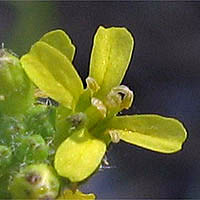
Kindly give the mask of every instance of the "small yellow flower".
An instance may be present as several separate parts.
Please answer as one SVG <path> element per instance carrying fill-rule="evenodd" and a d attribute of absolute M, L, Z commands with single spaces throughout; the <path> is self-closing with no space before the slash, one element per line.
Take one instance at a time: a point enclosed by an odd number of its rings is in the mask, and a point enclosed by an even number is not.
<path fill-rule="evenodd" d="M 187 134 L 185 128 L 178 120 L 157 115 L 143 115 L 117 116 L 117 113 L 124 109 L 128 109 L 132 104 L 133 100 L 133 92 L 126 86 L 120 85 L 128 67 L 131 58 L 134 42 L 132 35 L 126 28 L 113 27 L 107 28 L 100 26 L 95 35 L 91 56 L 89 76 L 86 80 L 88 87 L 84 89 L 80 78 L 72 63 L 75 51 L 75 48 L 70 39 L 62 30 L 55 30 L 44 35 L 39 41 L 34 44 L 29 52 L 21 58 L 22 65 L 31 80 L 46 94 L 60 103 L 57 109 L 57 117 L 55 143 L 57 147 L 54 163 L 57 173 L 62 176 L 67 178 L 72 182 L 79 182 L 85 179 L 93 173 L 101 163 L 103 157 L 110 142 L 116 143 L 120 140 L 152 150 L 164 153 L 173 153 L 180 150 Z"/>

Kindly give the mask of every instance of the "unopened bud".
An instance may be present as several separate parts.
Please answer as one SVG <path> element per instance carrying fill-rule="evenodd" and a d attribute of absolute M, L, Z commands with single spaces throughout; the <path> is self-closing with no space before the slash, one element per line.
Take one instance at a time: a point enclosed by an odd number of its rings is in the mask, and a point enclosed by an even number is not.
<path fill-rule="evenodd" d="M 13 198 L 18 199 L 53 199 L 58 195 L 59 187 L 59 182 L 56 176 L 52 170 L 54 170 L 52 168 L 45 164 L 37 164 L 33 165 L 30 165 L 22 169 L 14 178 L 9 187 L 9 189 L 11 193 Z"/>
<path fill-rule="evenodd" d="M 6 146 L 2 145 L 0 145 L 0 168 L 1 172 L 0 170 L 0 176 L 2 172 L 3 174 L 2 170 L 10 164 L 12 156 L 12 152 L 10 148 Z"/>
<path fill-rule="evenodd" d="M 5 114 L 10 114 L 23 113 L 32 102 L 33 100 L 33 87 L 31 82 L 25 73 L 22 67 L 18 58 L 10 53 L 4 49 L 0 49 L 0 112 L 4 113 Z"/>

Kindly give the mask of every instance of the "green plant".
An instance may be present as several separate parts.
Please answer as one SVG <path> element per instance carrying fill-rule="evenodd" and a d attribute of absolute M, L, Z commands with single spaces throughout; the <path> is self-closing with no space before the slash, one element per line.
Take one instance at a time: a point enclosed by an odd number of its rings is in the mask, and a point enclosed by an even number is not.
<path fill-rule="evenodd" d="M 27 105 L 26 109 L 19 108 L 16 112 L 12 111 L 13 101 L 7 107 L 6 94 L 7 86 L 0 87 L 1 95 L 3 100 L 0 103 L 0 112 L 3 120 L 0 124 L 9 134 L 2 134 L 6 142 L 0 145 L 9 144 L 8 147 L 2 147 L 2 151 L 5 150 L 9 158 L 7 163 L 11 163 L 7 173 L 11 176 L 11 180 L 7 183 L 14 198 L 20 197 L 20 190 L 16 192 L 17 187 L 15 183 L 22 179 L 21 176 L 27 168 L 33 164 L 40 166 L 45 164 L 52 166 L 60 179 L 61 188 L 65 187 L 66 183 L 65 179 L 72 183 L 78 183 L 84 180 L 94 173 L 100 165 L 107 149 L 111 142 L 118 143 L 120 140 L 152 150 L 164 153 L 173 153 L 179 151 L 186 138 L 186 131 L 184 127 L 178 120 L 157 115 L 141 115 L 119 116 L 117 114 L 124 109 L 128 109 L 132 105 L 133 99 L 133 92 L 127 87 L 120 84 L 128 67 L 131 57 L 134 43 L 133 38 L 129 31 L 124 28 L 105 28 L 101 26 L 97 31 L 94 40 L 90 63 L 90 69 L 89 76 L 86 80 L 87 86 L 84 90 L 82 82 L 72 63 L 75 52 L 75 48 L 70 39 L 62 30 L 58 30 L 52 31 L 46 34 L 37 42 L 32 47 L 28 53 L 23 56 L 17 63 L 21 71 L 20 73 L 28 83 L 17 83 L 15 87 L 19 87 L 31 85 L 28 90 L 24 87 L 23 90 L 27 91 L 19 101 L 22 107 Z M 39 89 L 39 93 L 46 96 L 50 97 L 59 103 L 58 107 L 52 106 L 37 105 L 34 101 L 33 95 L 29 95 L 33 90 L 33 86 L 32 81 Z M 76 190 L 72 191 L 60 190 L 60 198 L 81 198 L 79 199 L 96 198 L 92 194 L 88 196 L 83 194 Z M 11 55 L 1 56 L 0 70 L 10 70 L 4 60 Z M 38 194 L 28 186 L 29 190 L 27 198 L 39 198 Z M 13 124 L 12 120 L 15 121 L 17 129 L 10 133 L 9 124 Z M 0 82 L 4 81 L 1 76 L 8 80 L 8 75 L 0 72 Z M 11 92 L 16 99 L 21 98 L 20 93 Z M 14 161 L 10 161 L 10 154 L 19 164 L 14 167 Z M 56 194 L 54 191 L 52 198 L 58 196 L 58 189 Z M 6 174 L 2 174 L 2 181 Z M 12 139 L 17 130 L 17 135 Z M 33 145 L 28 146 L 29 142 Z M 7 138 L 10 134 L 10 140 Z"/>

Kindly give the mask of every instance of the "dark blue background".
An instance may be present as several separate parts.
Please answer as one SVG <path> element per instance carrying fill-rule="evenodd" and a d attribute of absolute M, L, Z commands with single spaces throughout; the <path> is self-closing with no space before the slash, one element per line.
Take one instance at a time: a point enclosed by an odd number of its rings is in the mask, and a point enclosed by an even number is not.
<path fill-rule="evenodd" d="M 160 199 L 195 198 L 200 199 L 200 100 L 200 2 L 136 2 L 132 1 L 126 2 L 115 1 L 110 2 L 64 1 L 34 2 L 20 1 L 18 2 L 0 2 L 0 42 L 4 42 L 6 47 L 21 55 L 27 51 L 33 43 L 45 33 L 54 29 L 61 28 L 69 34 L 77 48 L 74 64 L 83 80 L 87 77 L 88 72 L 89 60 L 93 36 L 99 25 L 110 26 L 123 26 L 128 28 L 135 38 L 135 45 L 133 57 L 123 83 L 132 89 L 136 95 L 133 107 L 128 113 L 154 113 L 177 118 L 182 121 L 187 128 L 189 136 L 182 151 L 171 155 L 165 155 L 140 148 L 122 142 L 111 146 L 108 156 L 111 168 L 100 172 L 94 176 L 82 187 L 83 191 L 96 193 L 99 199 L 136 199 L 140 198 L 147 199 Z"/>

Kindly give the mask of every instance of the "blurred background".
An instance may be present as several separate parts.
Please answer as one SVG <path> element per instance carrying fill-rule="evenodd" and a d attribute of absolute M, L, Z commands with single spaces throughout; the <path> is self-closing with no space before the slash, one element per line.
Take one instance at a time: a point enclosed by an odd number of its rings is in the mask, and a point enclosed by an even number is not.
<path fill-rule="evenodd" d="M 62 29 L 69 34 L 77 48 L 74 64 L 84 82 L 88 74 L 89 59 L 94 34 L 100 24 L 106 27 L 115 26 L 122 26 L 128 28 L 135 38 L 135 45 L 133 57 L 123 83 L 132 89 L 136 95 L 132 108 L 125 114 L 142 113 L 153 113 L 176 118 L 183 122 L 188 131 L 189 135 L 182 151 L 175 154 L 166 155 L 150 151 L 121 142 L 111 146 L 107 156 L 111 168 L 101 170 L 86 183 L 82 187 L 82 191 L 95 193 L 99 199 L 195 199 L 200 199 L 200 74 L 200 2 L 157 2 L 111 1 L 96 2 L 82 1 L 0 1 L 0 44 L 3 43 L 6 48 L 10 49 L 20 56 L 29 50 L 30 46 L 45 33 L 54 29 Z"/>

